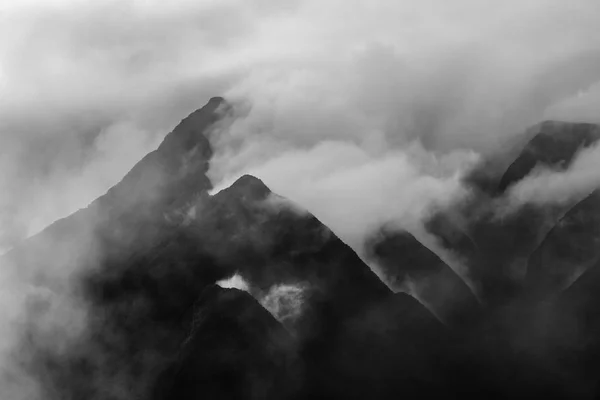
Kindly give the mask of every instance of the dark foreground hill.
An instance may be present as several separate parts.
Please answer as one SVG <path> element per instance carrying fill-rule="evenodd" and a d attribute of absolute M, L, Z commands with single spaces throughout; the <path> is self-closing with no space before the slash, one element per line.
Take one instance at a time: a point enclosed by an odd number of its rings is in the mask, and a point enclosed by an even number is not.
<path fill-rule="evenodd" d="M 596 315 L 597 289 L 600 284 L 598 243 L 600 200 L 597 192 L 566 209 L 527 205 L 502 221 L 495 219 L 489 205 L 539 163 L 566 168 L 578 150 L 598 140 L 593 125 L 541 124 L 533 140 L 496 174 L 473 172 L 488 181 L 467 178 L 477 195 L 473 199 L 435 212 L 426 225 L 442 244 L 465 259 L 473 280 L 471 286 L 411 234 L 382 228 L 367 242 L 368 257 L 378 263 L 394 290 L 385 285 L 348 246 L 311 214 L 271 192 L 259 179 L 246 175 L 214 196 L 206 174 L 212 153 L 209 139 L 227 121 L 233 108 L 223 98 L 214 98 L 179 124 L 156 150 L 143 159 L 114 187 L 88 207 L 58 222 L 15 248 L 3 258 L 28 283 L 53 295 L 31 297 L 16 359 L 40 384 L 40 399 L 287 399 L 340 398 L 375 399 L 457 397 L 507 398 L 541 396 L 593 398 L 598 393 L 596 372 L 600 372 L 600 319 Z M 84 311 L 79 328 L 59 325 L 65 304 Z M 224 289 L 214 284 L 234 276 L 244 281 L 244 290 Z M 414 297 L 393 291 L 410 286 Z M 470 288 L 477 287 L 481 303 Z"/>

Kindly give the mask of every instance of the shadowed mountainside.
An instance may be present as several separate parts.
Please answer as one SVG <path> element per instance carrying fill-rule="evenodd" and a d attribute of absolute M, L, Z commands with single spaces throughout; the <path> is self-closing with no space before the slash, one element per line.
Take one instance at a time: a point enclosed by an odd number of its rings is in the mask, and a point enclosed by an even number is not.
<path fill-rule="evenodd" d="M 458 274 L 454 272 L 451 268 L 434 253 L 422 244 L 412 235 L 405 231 L 390 230 L 384 227 L 371 237 L 366 244 L 368 258 L 376 261 L 390 283 L 392 281 L 392 289 L 410 293 L 426 306 L 442 321 L 454 327 L 461 327 L 471 322 L 481 310 L 478 302 L 471 290 Z"/>
<path fill-rule="evenodd" d="M 576 124 L 547 121 L 528 130 L 526 136 L 533 136 L 520 152 L 514 151 L 502 153 L 505 158 L 508 153 L 517 154 L 513 162 L 503 160 L 508 169 L 490 168 L 486 162 L 477 167 L 464 179 L 471 189 L 471 196 L 453 204 L 450 208 L 436 211 L 426 223 L 428 230 L 442 241 L 446 247 L 461 255 L 466 261 L 468 269 L 484 300 L 493 303 L 501 302 L 512 297 L 522 290 L 526 278 L 528 259 L 563 215 L 581 199 L 575 198 L 564 204 L 525 204 L 507 213 L 499 213 L 496 204 L 512 185 L 525 177 L 535 168 L 546 167 L 556 170 L 565 170 L 581 149 L 591 146 L 600 138 L 600 127 L 590 124 Z"/>
<path fill-rule="evenodd" d="M 463 258 L 483 303 L 479 303 L 467 284 L 444 261 L 409 233 L 381 227 L 366 244 L 368 258 L 375 261 L 391 284 L 391 291 L 348 246 L 314 216 L 270 191 L 260 180 L 247 174 L 219 193 L 208 195 L 212 185 L 206 174 L 213 151 L 209 140 L 227 121 L 232 108 L 223 98 L 214 98 L 171 131 L 157 150 L 146 156 L 116 185 L 93 203 L 20 244 L 3 258 L 34 289 L 29 297 L 18 359 L 40 383 L 44 399 L 193 399 L 201 397 L 235 399 L 398 398 L 462 397 L 475 394 L 487 398 L 511 398 L 522 396 L 592 397 L 597 394 L 595 372 L 600 370 L 600 321 L 595 312 L 599 269 L 598 243 L 600 200 L 598 191 L 568 207 L 526 205 L 499 219 L 493 202 L 538 165 L 566 168 L 581 148 L 590 145 L 600 137 L 597 126 L 546 122 L 527 131 L 533 139 L 489 170 L 486 163 L 464 180 L 474 191 L 469 199 L 433 213 L 426 225 L 443 246 Z M 57 343 L 57 332 L 67 332 L 59 311 L 66 305 L 82 312 L 78 328 Z M 247 292 L 214 285 L 234 275 L 244 280 Z M 296 307 L 284 317 L 275 307 Z M 294 288 L 294 299 L 285 298 L 289 287 Z"/>
<path fill-rule="evenodd" d="M 336 396 L 341 387 L 331 383 L 344 381 L 348 375 L 338 368 L 339 354 L 345 354 L 339 343 L 349 321 L 357 322 L 394 296 L 354 252 L 313 216 L 271 193 L 261 181 L 251 176 L 243 176 L 230 187 L 212 196 L 207 195 L 211 185 L 205 175 L 212 152 L 206 137 L 228 110 L 222 99 L 212 99 L 206 106 L 185 119 L 165 139 L 158 149 L 140 161 L 122 181 L 88 207 L 54 224 L 7 255 L 7 259 L 36 285 L 60 294 L 60 299 L 85 305 L 85 329 L 68 342 L 68 351 L 56 350 L 38 322 L 52 316 L 56 297 L 33 298 L 29 307 L 31 317 L 23 335 L 22 346 L 33 374 L 40 380 L 47 397 L 64 399 L 148 398 L 158 378 L 165 398 L 179 397 L 180 385 L 164 381 L 173 368 L 204 368 L 193 360 L 195 354 L 208 345 L 194 322 L 194 305 L 205 288 L 236 273 L 248 281 L 250 293 L 259 299 L 278 285 L 297 284 L 302 286 L 302 311 L 298 320 L 288 325 L 302 368 L 303 383 L 294 396 L 310 398 L 326 393 Z M 355 364 L 354 370 L 382 370 L 384 365 L 374 360 L 364 364 L 358 355 L 350 355 L 346 362 Z M 407 368 L 429 350 L 423 346 L 410 357 L 396 360 Z M 404 296 L 397 303 L 421 313 L 428 315 L 423 306 Z M 374 382 L 363 380 L 344 385 L 349 393 L 369 388 Z M 75 272 L 68 286 L 51 269 L 61 268 Z M 197 371 L 178 372 L 172 379 L 188 382 Z M 191 329 L 198 333 L 200 343 L 183 345 Z M 224 306 L 231 315 L 243 311 L 236 301 Z M 360 335 L 344 341 L 348 347 L 368 339 Z M 225 339 L 234 325 L 224 324 L 218 336 Z M 254 335 L 240 340 L 261 347 Z M 189 388 L 188 395 L 203 390 L 201 386 Z M 205 381 L 208 390 L 216 390 L 209 381 Z M 239 392 L 228 392 L 227 396 L 237 397 Z M 432 379 L 421 375 L 421 381 Z"/>

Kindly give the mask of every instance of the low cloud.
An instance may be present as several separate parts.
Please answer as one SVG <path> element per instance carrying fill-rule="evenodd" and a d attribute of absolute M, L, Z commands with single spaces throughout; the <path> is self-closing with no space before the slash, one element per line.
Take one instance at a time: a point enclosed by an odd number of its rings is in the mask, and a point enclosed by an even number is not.
<path fill-rule="evenodd" d="M 548 168 L 536 168 L 527 176 L 510 188 L 508 195 L 510 206 L 514 208 L 528 203 L 539 204 L 566 204 L 574 200 L 581 199 L 600 187 L 600 143 L 580 150 L 567 170 L 559 170 Z"/>
<path fill-rule="evenodd" d="M 360 250 L 366 236 L 386 222 L 396 221 L 405 227 L 416 229 L 422 216 L 428 211 L 428 206 L 452 197 L 462 190 L 456 163 L 461 157 L 476 159 L 474 155 L 447 156 L 439 159 L 417 147 L 405 151 L 377 152 L 371 153 L 352 143 L 328 141 L 306 150 L 289 150 L 247 171 L 261 178 L 275 192 L 291 199 L 309 210 L 354 248 Z"/>

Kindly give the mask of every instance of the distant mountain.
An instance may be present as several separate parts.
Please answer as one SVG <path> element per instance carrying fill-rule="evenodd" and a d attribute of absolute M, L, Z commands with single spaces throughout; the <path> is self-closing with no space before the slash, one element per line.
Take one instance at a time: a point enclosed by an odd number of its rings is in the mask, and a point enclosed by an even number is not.
<path fill-rule="evenodd" d="M 466 201 L 435 212 L 427 223 L 428 230 L 439 238 L 446 247 L 461 255 L 467 264 L 469 272 L 485 301 L 485 310 L 477 322 L 462 337 L 465 348 L 460 354 L 476 354 L 475 360 L 486 372 L 476 380 L 482 393 L 494 388 L 488 397 L 513 398 L 525 395 L 558 398 L 595 398 L 600 392 L 598 377 L 600 370 L 600 320 L 597 316 L 597 290 L 600 284 L 598 263 L 600 258 L 598 236 L 600 228 L 600 198 L 598 189 L 583 199 L 577 199 L 567 204 L 528 204 L 499 219 L 494 204 L 511 186 L 525 177 L 537 166 L 545 166 L 557 170 L 566 170 L 581 149 L 591 146 L 600 138 L 600 128 L 594 125 L 546 122 L 528 130 L 536 133 L 504 172 L 499 168 L 491 175 L 475 171 L 465 181 L 471 185 L 474 195 Z"/>
<path fill-rule="evenodd" d="M 472 196 L 466 200 L 452 205 L 449 209 L 437 210 L 426 223 L 430 232 L 438 237 L 449 248 L 464 257 L 476 286 L 480 289 L 483 298 L 490 302 L 500 302 L 513 296 L 522 289 L 527 272 L 528 259 L 540 244 L 546 235 L 570 207 L 574 206 L 578 199 L 566 204 L 526 204 L 507 214 L 499 215 L 494 202 L 502 197 L 510 186 L 524 178 L 536 167 L 546 167 L 558 170 L 567 168 L 581 149 L 591 146 L 600 138 L 600 127 L 590 124 L 577 124 L 547 121 L 527 130 L 526 135 L 532 137 L 519 153 L 516 149 L 500 153 L 504 159 L 505 171 L 498 167 L 501 163 L 496 159 L 496 168 L 491 169 L 485 162 L 478 166 L 465 178 L 465 183 L 472 189 Z M 510 162 L 508 154 L 516 154 L 514 161 Z"/>
<path fill-rule="evenodd" d="M 527 175 L 537 166 L 543 166 L 563 170 L 567 169 L 579 151 L 596 143 L 600 138 L 600 126 L 584 123 L 567 123 L 555 121 L 547 121 L 539 125 L 539 131 L 531 141 L 527 144 L 518 157 L 503 174 L 498 186 L 498 191 L 503 192 L 511 185 L 522 179 Z"/>
<path fill-rule="evenodd" d="M 460 275 L 410 233 L 383 226 L 365 242 L 366 258 L 375 262 L 392 289 L 388 288 L 351 249 L 313 215 L 274 193 L 258 178 L 247 175 L 213 196 L 207 173 L 213 151 L 209 140 L 231 117 L 232 106 L 222 98 L 214 98 L 184 120 L 116 185 L 96 201 L 15 247 L 2 258 L 31 288 L 17 359 L 40 384 L 44 399 L 313 399 L 317 398 L 376 399 L 457 397 L 505 398 L 526 397 L 593 398 L 600 393 L 600 350 L 597 288 L 600 283 L 598 240 L 600 229 L 600 190 L 567 206 L 526 205 L 499 219 L 495 205 L 508 189 L 539 165 L 565 169 L 581 148 L 592 145 L 600 136 L 594 125 L 545 122 L 526 131 L 528 142 L 503 152 L 464 178 L 472 197 L 433 212 L 425 226 L 444 248 L 464 262 L 469 274 Z M 59 324 L 66 306 L 83 310 L 82 327 L 62 327 L 65 339 L 47 326 L 49 320 Z M 237 278 L 240 289 L 225 289 L 217 285 Z"/>
<path fill-rule="evenodd" d="M 501 194 L 509 187 L 529 174 L 536 165 L 560 169 L 567 168 L 579 150 L 591 146 L 600 138 L 600 127 L 594 124 L 584 123 L 571 123 L 559 121 L 547 120 L 531 127 L 505 144 L 505 148 L 498 149 L 485 158 L 465 176 L 464 181 L 470 186 L 491 196 L 497 196 Z"/>

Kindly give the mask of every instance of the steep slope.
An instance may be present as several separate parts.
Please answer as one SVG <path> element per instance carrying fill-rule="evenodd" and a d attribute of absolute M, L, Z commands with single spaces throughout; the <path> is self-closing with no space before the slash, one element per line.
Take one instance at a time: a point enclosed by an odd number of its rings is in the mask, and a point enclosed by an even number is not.
<path fill-rule="evenodd" d="M 526 136 L 534 134 L 515 159 L 504 172 L 496 168 L 491 176 L 476 170 L 464 181 L 472 187 L 472 194 L 467 200 L 453 204 L 450 208 L 435 212 L 426 224 L 428 230 L 439 238 L 449 248 L 465 259 L 475 286 L 479 288 L 482 297 L 488 304 L 494 304 L 510 298 L 522 290 L 527 272 L 527 260 L 557 222 L 579 199 L 574 199 L 570 204 L 558 205 L 553 204 L 545 205 L 527 204 L 512 212 L 499 215 L 496 203 L 510 186 L 525 177 L 536 167 L 544 166 L 559 170 L 567 168 L 574 159 L 578 151 L 595 143 L 600 137 L 600 127 L 590 124 L 576 124 L 547 121 L 529 129 Z M 485 163 L 481 168 L 485 170 Z"/>
<path fill-rule="evenodd" d="M 537 321 L 543 321 L 543 334 L 539 334 L 538 341 L 544 344 L 547 355 L 547 364 L 552 365 L 559 375 L 556 379 L 569 389 L 570 397 L 597 398 L 600 393 L 600 383 L 597 378 L 600 371 L 600 319 L 598 312 L 600 276 L 600 190 L 596 190 L 586 198 L 569 210 L 547 236 L 542 244 L 532 256 L 529 262 L 526 298 L 531 299 L 538 314 Z"/>
<path fill-rule="evenodd" d="M 485 198 L 475 198 L 454 206 L 450 209 L 437 211 L 427 220 L 425 225 L 429 232 L 436 236 L 446 248 L 456 253 L 464 262 L 469 272 L 469 276 L 479 295 L 487 305 L 493 305 L 510 298 L 520 291 L 526 274 L 528 258 L 542 240 L 545 234 L 553 225 L 560 214 L 554 207 L 540 208 L 533 205 L 526 205 L 507 215 L 499 217 L 493 204 L 493 199 Z"/>
<path fill-rule="evenodd" d="M 499 183 L 499 191 L 503 192 L 511 185 L 522 179 L 527 175 L 537 166 L 543 166 L 563 170 L 567 169 L 579 151 L 596 143 L 600 138 L 600 129 L 598 125 L 583 123 L 567 123 L 555 121 L 545 121 L 539 125 L 539 132 L 525 147 L 517 158 L 509 167 L 503 175 Z"/>
<path fill-rule="evenodd" d="M 153 257 L 153 250 L 166 243 L 182 224 L 182 218 L 164 218 L 178 212 L 183 205 L 197 197 L 207 196 L 211 185 L 205 174 L 212 151 L 206 135 L 228 110 L 222 98 L 212 98 L 206 106 L 187 117 L 167 136 L 159 148 L 146 156 L 116 185 L 86 208 L 53 224 L 39 234 L 23 242 L 3 258 L 3 264 L 11 266 L 30 289 L 27 305 L 29 318 L 22 334 L 24 361 L 41 382 L 43 391 L 48 398 L 127 398 L 126 393 L 132 394 L 145 392 L 157 367 L 171 359 L 184 336 L 187 322 L 184 314 L 197 295 L 199 289 L 219 278 L 213 269 L 187 269 L 186 262 L 200 265 L 214 263 L 208 256 L 194 252 L 195 246 L 190 246 L 178 257 L 186 261 L 173 264 L 181 269 L 162 268 L 152 279 L 135 274 L 136 268 L 144 268 L 143 263 Z M 78 330 L 74 334 L 60 324 L 68 325 L 73 322 L 63 316 L 71 310 L 79 311 Z M 63 330 L 68 352 L 55 345 L 54 332 Z M 144 297 L 131 294 L 142 287 L 153 295 Z M 109 285 L 98 285 L 96 281 L 110 281 L 110 276 L 116 279 Z M 133 331 L 139 332 L 139 337 L 126 334 Z"/>
<path fill-rule="evenodd" d="M 540 123 L 528 128 L 523 132 L 508 138 L 497 148 L 483 157 L 480 162 L 476 165 L 464 176 L 463 180 L 466 185 L 489 196 L 497 196 L 502 193 L 499 189 L 502 178 L 507 170 L 516 160 L 530 141 L 542 131 L 544 123 Z"/>
<path fill-rule="evenodd" d="M 576 123 L 548 120 L 530 127 L 520 134 L 505 142 L 503 147 L 488 155 L 464 177 L 465 184 L 494 197 L 502 194 L 513 184 L 525 177 L 538 165 L 559 169 L 566 169 L 573 160 L 576 153 L 583 148 L 589 147 L 600 139 L 600 127 L 594 124 L 584 123 Z"/>
<path fill-rule="evenodd" d="M 457 353 L 452 352 L 454 342 L 450 331 L 419 302 L 405 293 L 397 293 L 382 302 L 349 320 L 343 333 L 337 340 L 335 356 L 335 373 L 321 376 L 321 382 L 325 389 L 320 391 L 330 395 L 320 398 L 379 399 L 416 398 L 436 398 L 458 394 L 466 375 L 462 375 L 457 367 L 460 363 Z"/>
<path fill-rule="evenodd" d="M 600 129 L 595 125 L 546 122 L 528 131 L 537 133 L 504 172 L 487 175 L 480 173 L 480 182 L 472 183 L 473 193 L 471 198 L 448 209 L 437 212 L 427 223 L 429 230 L 437 235 L 445 246 L 463 256 L 469 267 L 472 278 L 479 287 L 487 307 L 475 325 L 463 333 L 461 354 L 466 356 L 466 364 L 478 366 L 473 382 L 486 397 L 507 398 L 538 396 L 565 398 L 594 398 L 598 393 L 597 373 L 600 369 L 600 342 L 596 339 L 600 331 L 600 323 L 597 317 L 598 253 L 598 190 L 578 203 L 540 206 L 529 204 L 510 214 L 498 218 L 495 203 L 511 185 L 522 179 L 538 165 L 560 170 L 568 167 L 580 149 L 595 143 L 600 136 Z"/>
<path fill-rule="evenodd" d="M 587 269 L 575 282 L 551 301 L 555 314 L 549 329 L 549 338 L 556 353 L 556 358 L 566 379 L 576 382 L 587 398 L 597 398 L 600 394 L 600 382 L 598 378 L 600 371 L 600 321 L 598 305 L 600 301 L 598 290 L 600 283 L 600 263 L 596 261 L 596 264 Z"/>
<path fill-rule="evenodd" d="M 426 225 L 446 247 L 466 259 L 472 278 L 486 301 L 483 310 L 463 280 L 447 264 L 407 232 L 384 228 L 372 237 L 366 248 L 397 289 L 407 289 L 416 298 L 389 290 L 348 246 L 314 216 L 274 193 L 258 179 L 247 175 L 213 196 L 206 174 L 212 154 L 209 139 L 227 119 L 231 107 L 219 97 L 181 122 L 156 150 L 139 162 L 123 180 L 88 207 L 58 222 L 20 245 L 2 259 L 34 290 L 28 300 L 18 359 L 40 383 L 47 399 L 194 399 L 200 397 L 237 399 L 394 398 L 466 397 L 475 393 L 482 398 L 594 396 L 598 392 L 597 375 L 600 370 L 600 321 L 596 315 L 600 274 L 598 244 L 600 196 L 598 190 L 569 210 L 528 205 L 500 219 L 493 207 L 500 193 L 541 163 L 562 169 L 571 162 L 577 150 L 596 140 L 595 127 L 541 123 L 538 134 L 505 171 L 495 175 L 497 186 L 473 185 L 473 198 L 435 213 Z M 243 279 L 247 292 L 213 285 L 234 276 Z M 76 325 L 63 317 L 73 309 L 83 314 Z M 281 312 L 280 307 L 292 307 L 294 312 Z"/>
<path fill-rule="evenodd" d="M 6 257 L 35 286 L 60 294 L 61 301 L 76 303 L 85 310 L 84 329 L 67 342 L 67 350 L 55 348 L 40 322 L 53 318 L 54 297 L 33 300 L 30 305 L 31 316 L 22 336 L 28 366 L 41 382 L 47 398 L 87 398 L 112 399 L 147 398 L 162 371 L 182 362 L 178 352 L 193 323 L 193 304 L 205 287 L 238 272 L 248 283 L 252 294 L 259 300 L 279 285 L 300 285 L 303 291 L 300 317 L 289 327 L 297 343 L 299 354 L 309 371 L 303 391 L 308 396 L 317 395 L 329 385 L 322 382 L 323 370 L 335 376 L 340 335 L 344 334 L 347 322 L 386 301 L 392 294 L 355 253 L 314 217 L 273 194 L 262 182 L 251 176 L 242 177 L 229 188 L 211 197 L 206 192 L 211 186 L 205 175 L 211 151 L 206 135 L 228 110 L 222 99 L 213 99 L 205 107 L 189 116 L 169 134 L 158 149 L 140 161 L 122 181 L 88 207 L 54 224 L 39 235 L 23 243 Z M 73 272 L 67 281 L 56 271 L 61 269 Z"/>
<path fill-rule="evenodd" d="M 205 194 L 213 186 L 205 175 L 212 152 L 206 133 L 224 116 L 228 108 L 222 98 L 212 98 L 206 105 L 186 118 L 168 135 L 157 149 L 146 156 L 114 187 L 87 207 L 51 225 L 39 234 L 15 247 L 4 259 L 18 265 L 21 274 L 34 274 L 47 285 L 58 269 L 76 271 L 95 267 L 111 261 L 111 257 L 122 258 L 148 246 L 164 231 L 177 225 L 164 220 L 163 215 L 172 211 L 197 195 Z"/>
<path fill-rule="evenodd" d="M 582 274 L 600 260 L 600 190 L 596 190 L 591 194 L 572 208 L 561 218 L 532 255 L 528 263 L 527 280 L 528 290 L 536 292 L 541 295 L 550 295 L 564 290 Z"/>
<path fill-rule="evenodd" d="M 302 371 L 296 360 L 294 342 L 289 333 L 254 299 L 247 293 L 234 289 L 223 289 L 217 286 L 209 286 L 204 289 L 195 303 L 193 321 L 190 335 L 180 349 L 177 362 L 159 378 L 153 399 L 196 399 L 200 398 L 219 399 L 283 399 L 295 392 L 302 379 Z"/>
<path fill-rule="evenodd" d="M 370 238 L 366 246 L 368 252 L 367 256 L 376 261 L 389 281 L 393 282 L 393 289 L 408 292 L 418 299 L 442 321 L 452 326 L 458 327 L 467 324 L 479 314 L 480 307 L 478 302 L 471 290 L 462 279 L 443 261 L 434 253 L 422 244 L 412 235 L 405 231 L 397 231 L 383 228 Z"/>

